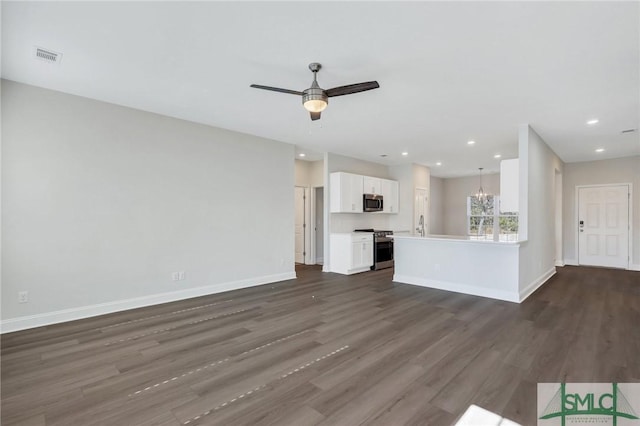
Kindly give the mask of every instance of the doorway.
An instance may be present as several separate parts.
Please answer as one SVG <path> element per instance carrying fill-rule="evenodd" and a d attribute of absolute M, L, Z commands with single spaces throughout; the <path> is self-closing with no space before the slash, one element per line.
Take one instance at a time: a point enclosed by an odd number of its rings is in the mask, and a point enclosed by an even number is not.
<path fill-rule="evenodd" d="M 630 217 L 629 211 L 630 201 L 630 184 L 621 184 L 619 185 L 603 185 L 578 187 L 577 195 L 578 215 L 577 227 L 578 239 L 578 263 L 582 265 L 611 267 L 629 269 Z"/>
<path fill-rule="evenodd" d="M 307 199 L 308 188 L 296 186 L 294 199 L 295 199 L 295 248 L 294 262 L 304 264 L 306 259 L 306 251 L 305 247 L 307 242 L 306 234 L 307 222 L 306 218 L 308 210 Z"/>
<path fill-rule="evenodd" d="M 314 224 L 314 244 L 315 264 L 323 265 L 324 261 L 323 257 L 324 253 L 324 187 L 313 187 L 315 204 L 314 209 L 314 216 L 312 221 Z"/>

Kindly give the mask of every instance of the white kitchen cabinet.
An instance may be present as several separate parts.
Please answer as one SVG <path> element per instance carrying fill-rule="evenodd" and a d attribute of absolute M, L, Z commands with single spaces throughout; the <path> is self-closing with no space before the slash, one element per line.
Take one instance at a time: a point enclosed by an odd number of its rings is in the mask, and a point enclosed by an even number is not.
<path fill-rule="evenodd" d="M 510 159 L 508 160 L 502 160 L 500 164 L 500 212 L 519 212 L 519 159 Z"/>
<path fill-rule="evenodd" d="M 399 185 L 397 181 L 342 172 L 335 172 L 330 174 L 330 209 L 331 213 L 363 213 L 363 194 L 375 194 L 383 196 L 383 211 L 380 213 L 389 213 L 394 214 L 399 212 Z"/>
<path fill-rule="evenodd" d="M 368 176 L 363 176 L 363 193 L 370 194 L 378 194 L 378 195 L 382 194 L 382 190 L 381 186 L 382 182 L 382 179 Z"/>
<path fill-rule="evenodd" d="M 336 233 L 330 235 L 330 270 L 334 272 L 349 275 L 370 270 L 370 268 L 373 264 L 373 233 Z"/>
<path fill-rule="evenodd" d="M 383 197 L 383 213 L 388 213 L 397 214 L 399 210 L 399 185 L 397 181 L 389 180 L 385 179 L 381 179 L 381 193 Z"/>
<path fill-rule="evenodd" d="M 330 209 L 331 213 L 363 213 L 363 176 L 359 175 L 341 172 L 335 172 L 330 174 Z"/>
<path fill-rule="evenodd" d="M 373 264 L 373 239 L 369 239 L 365 241 L 358 241 L 351 244 L 352 255 L 352 259 L 351 270 L 359 270 L 363 268 L 368 271 Z"/>

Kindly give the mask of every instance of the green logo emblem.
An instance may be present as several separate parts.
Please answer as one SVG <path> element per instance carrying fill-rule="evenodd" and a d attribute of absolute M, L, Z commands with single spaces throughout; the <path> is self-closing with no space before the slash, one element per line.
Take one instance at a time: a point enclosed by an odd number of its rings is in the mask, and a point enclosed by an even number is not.
<path fill-rule="evenodd" d="M 572 423 L 593 423 L 594 419 L 589 416 L 607 416 L 611 418 L 614 426 L 616 426 L 618 418 L 634 420 L 638 420 L 639 418 L 626 396 L 621 391 L 617 383 L 611 383 L 611 391 L 593 391 L 593 389 L 589 392 L 568 392 L 565 383 L 561 383 L 559 388 L 549 401 L 539 418 L 541 420 L 545 420 L 555 418 L 560 418 L 562 426 L 564 426 L 568 417 Z M 582 416 L 582 419 L 571 417 L 573 416 Z"/>

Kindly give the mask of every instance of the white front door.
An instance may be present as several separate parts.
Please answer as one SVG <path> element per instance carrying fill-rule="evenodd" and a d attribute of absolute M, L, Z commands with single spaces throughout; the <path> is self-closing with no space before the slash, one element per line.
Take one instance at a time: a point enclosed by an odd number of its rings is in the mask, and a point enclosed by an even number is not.
<path fill-rule="evenodd" d="M 295 263 L 305 263 L 305 219 L 306 215 L 305 212 L 306 206 L 305 187 L 295 187 Z"/>
<path fill-rule="evenodd" d="M 586 265 L 625 268 L 629 268 L 629 185 L 612 185 L 610 186 L 602 186 L 582 187 L 578 188 L 578 220 L 579 264 Z"/>

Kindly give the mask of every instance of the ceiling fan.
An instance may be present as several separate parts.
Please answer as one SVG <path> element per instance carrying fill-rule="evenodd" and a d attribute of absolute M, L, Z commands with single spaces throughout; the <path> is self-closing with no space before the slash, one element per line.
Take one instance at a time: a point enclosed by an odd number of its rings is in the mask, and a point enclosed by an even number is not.
<path fill-rule="evenodd" d="M 310 113 L 311 120 L 318 120 L 321 116 L 321 112 L 328 106 L 328 98 L 356 93 L 365 91 L 375 89 L 380 87 L 377 81 L 372 81 L 341 86 L 325 90 L 318 85 L 316 77 L 317 73 L 321 68 L 321 63 L 313 63 L 309 64 L 309 68 L 313 73 L 313 80 L 311 87 L 301 92 L 292 90 L 255 84 L 251 84 L 250 87 L 302 96 L 303 105 Z"/>

